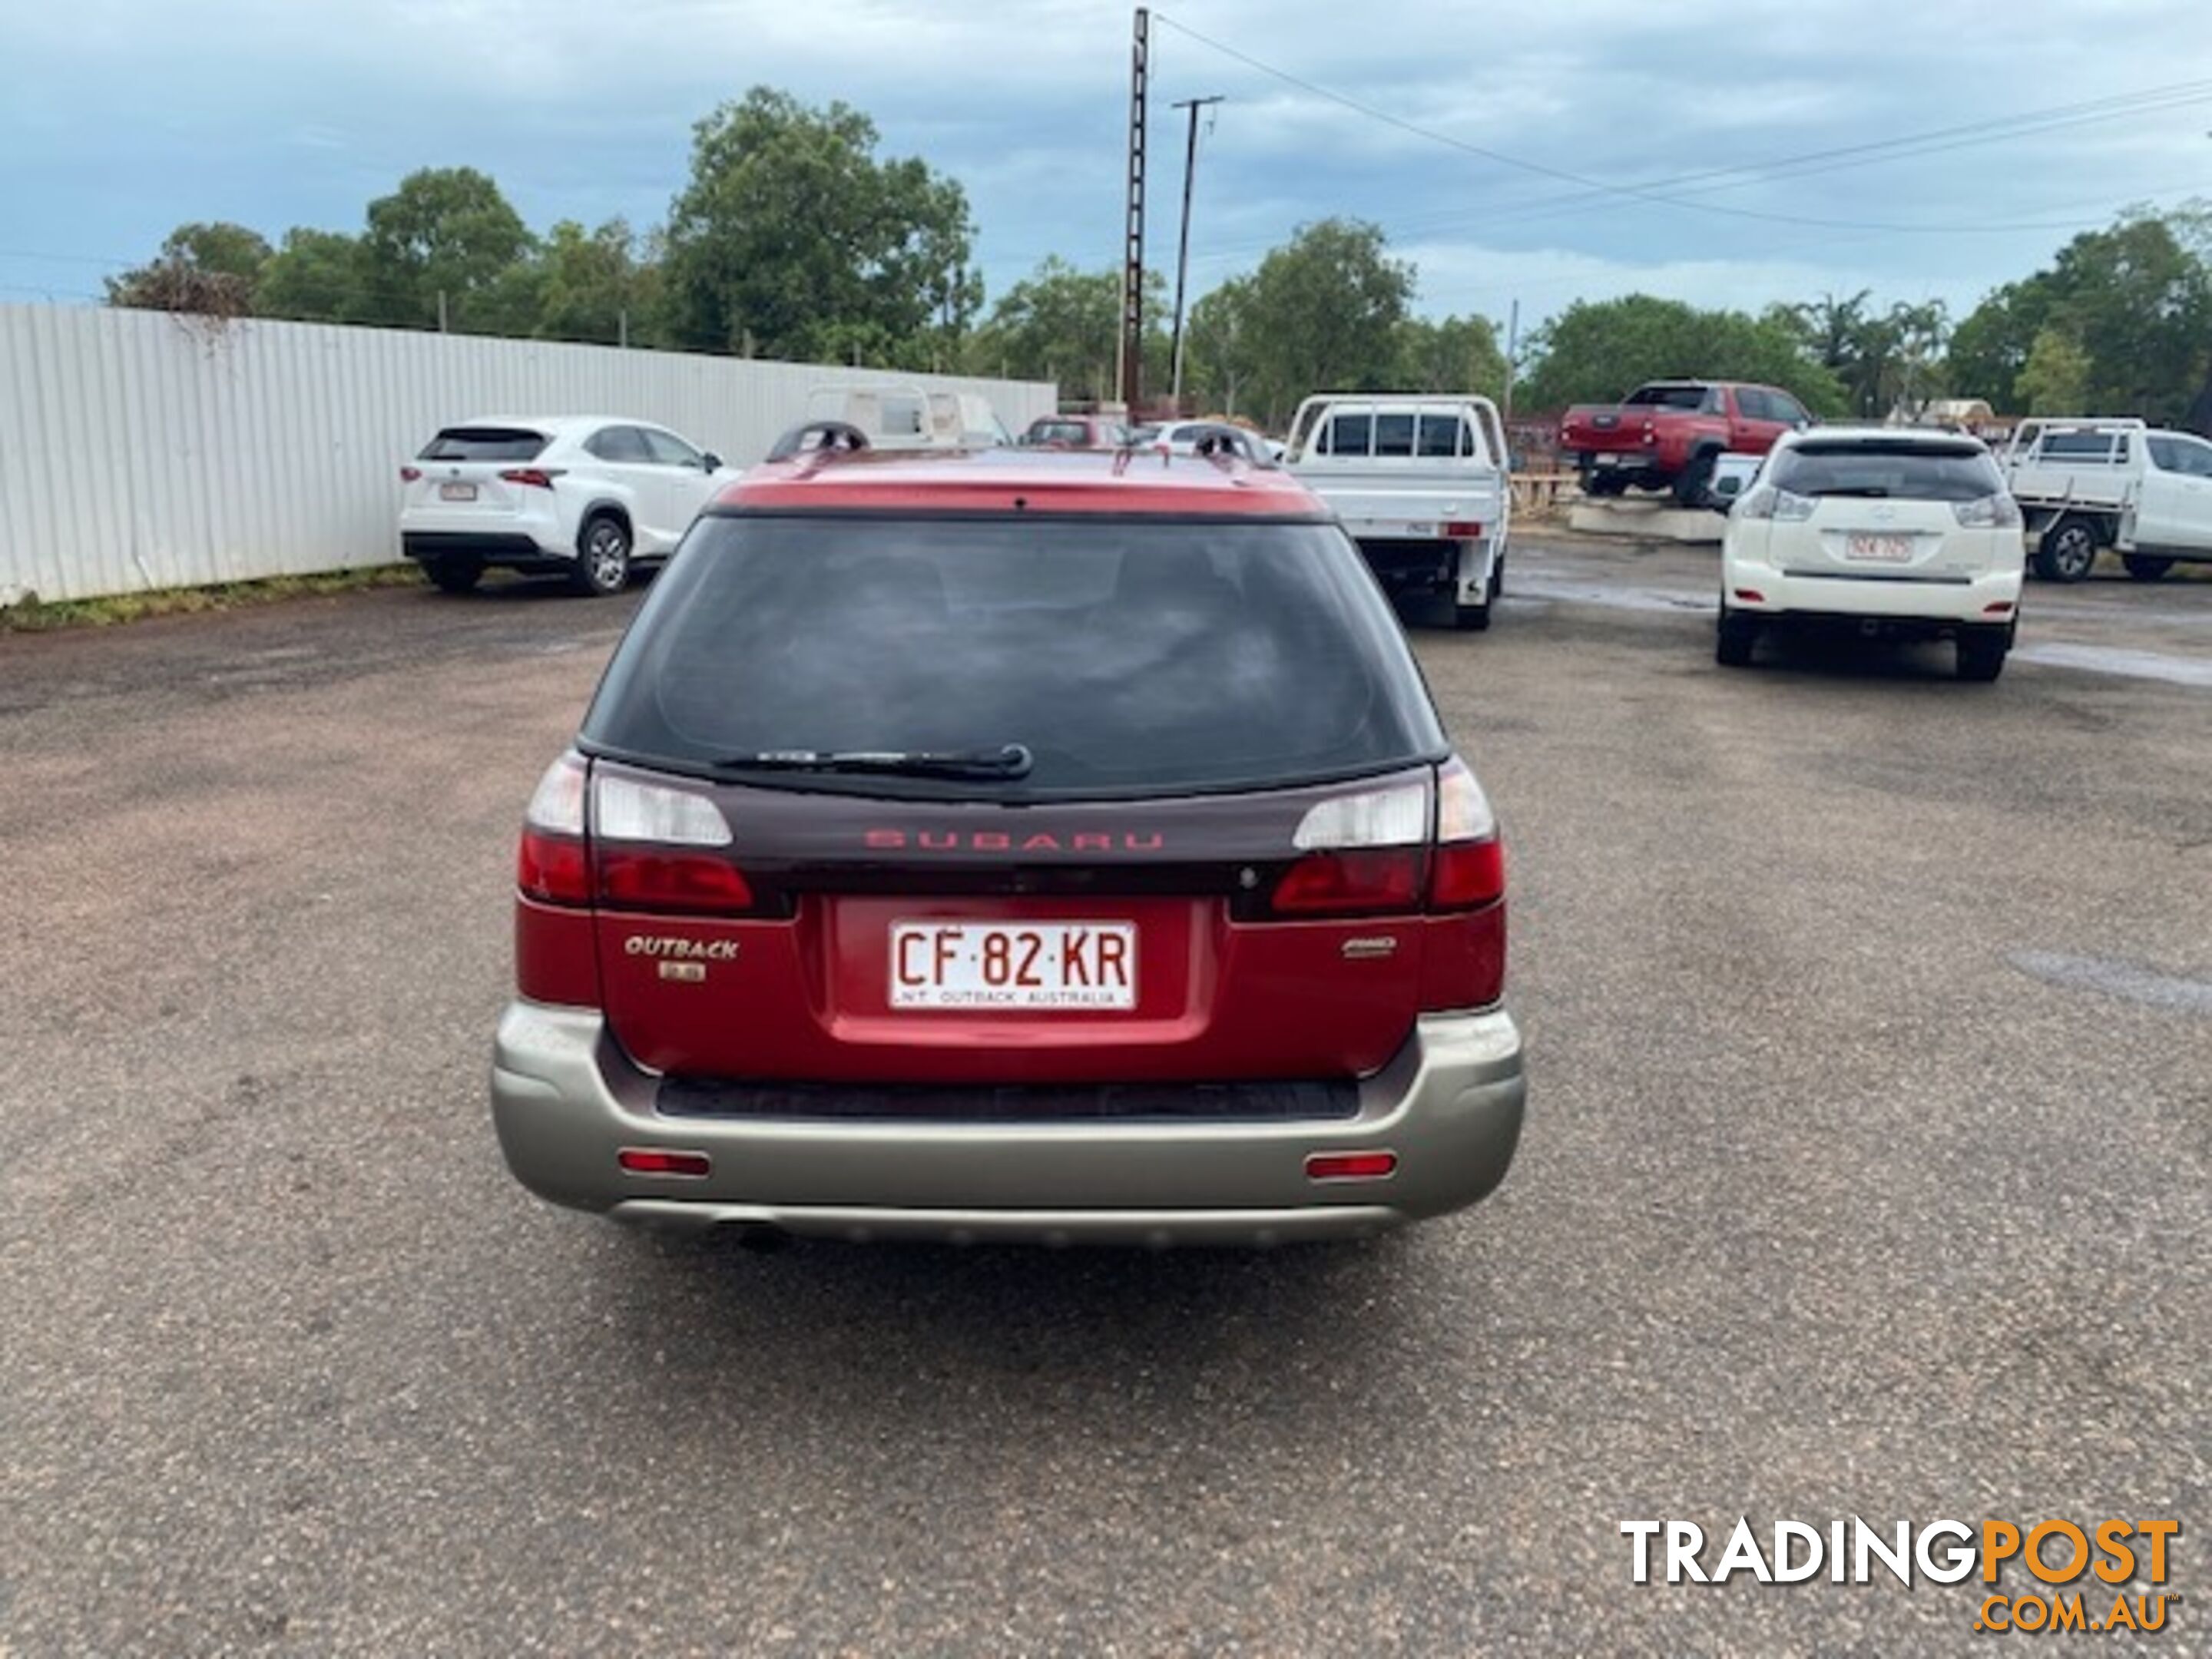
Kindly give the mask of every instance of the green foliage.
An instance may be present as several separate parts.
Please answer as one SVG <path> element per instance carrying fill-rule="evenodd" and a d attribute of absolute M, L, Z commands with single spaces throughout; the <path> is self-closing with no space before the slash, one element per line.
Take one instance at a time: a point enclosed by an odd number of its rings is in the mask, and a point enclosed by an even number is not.
<path fill-rule="evenodd" d="M 1084 272 L 1056 257 L 1046 259 L 1030 276 L 1006 290 L 968 343 L 966 361 L 975 374 L 1057 381 L 1064 399 L 1091 401 L 1110 400 L 1116 394 L 1122 276 L 1118 269 Z M 1146 356 L 1164 356 L 1166 338 L 1158 325 L 1164 309 L 1164 284 L 1157 273 L 1148 273 L 1146 313 L 1149 332 L 1160 337 Z M 1147 386 L 1160 390 L 1148 372 Z"/>
<path fill-rule="evenodd" d="M 1255 349 L 1260 331 L 1253 325 L 1253 288 L 1250 277 L 1237 277 L 1219 284 L 1189 306 L 1185 325 L 1185 387 L 1197 404 L 1232 416 L 1243 412 L 1250 398 L 1255 363 Z"/>
<path fill-rule="evenodd" d="M 645 344 L 654 306 L 651 267 L 640 264 L 634 234 L 626 222 L 617 217 L 589 232 L 577 221 L 563 220 L 554 224 L 540 245 L 538 257 L 538 283 L 532 333 L 544 338 L 610 344 L 621 343 L 627 318 L 630 340 Z"/>
<path fill-rule="evenodd" d="M 2078 339 L 2061 328 L 2046 327 L 2038 333 L 2015 381 L 2015 393 L 2030 416 L 2078 413 L 2088 408 L 2094 363 Z"/>
<path fill-rule="evenodd" d="M 877 130 L 866 116 L 840 102 L 813 110 L 781 91 L 759 87 L 695 125 L 690 180 L 675 199 L 665 238 L 665 321 L 672 341 L 683 348 L 794 358 L 849 356 L 854 342 L 900 353 L 931 336 L 945 347 L 957 343 L 981 299 L 981 283 L 969 262 L 972 230 L 963 191 L 917 159 L 876 161 Z"/>
<path fill-rule="evenodd" d="M 1605 301 L 1573 303 L 1531 338 L 1535 361 L 1516 407 L 1554 411 L 1573 403 L 1613 402 L 1644 380 L 1668 378 L 1709 378 L 1763 382 L 1789 390 L 1818 414 L 1844 413 L 1849 400 L 1835 374 L 1808 352 L 1796 326 L 1773 313 L 1756 319 L 1739 311 L 1704 309 L 1644 294 Z"/>
<path fill-rule="evenodd" d="M 164 240 L 155 260 L 105 281 L 106 296 L 110 305 L 154 309 L 197 311 L 222 314 L 243 314 L 253 309 L 256 290 L 273 252 L 266 240 L 252 228 L 228 222 L 184 223 Z"/>
<path fill-rule="evenodd" d="M 1947 311 L 1941 301 L 1897 303 L 1881 313 L 1869 308 L 1870 292 L 1865 290 L 1842 299 L 1831 293 L 1808 305 L 1771 307 L 1765 319 L 1795 334 L 1802 350 L 1829 371 L 1842 389 L 1842 411 L 1861 420 L 1882 421 L 1899 410 L 1915 415 L 1942 391 L 1946 380 L 1943 354 L 1949 331 Z"/>
<path fill-rule="evenodd" d="M 1432 320 L 1409 317 L 1397 329 L 1395 368 L 1391 378 L 1396 389 L 1430 392 L 1474 392 L 1502 400 L 1507 376 L 1507 362 L 1497 339 L 1495 325 L 1486 319 L 1474 315 Z"/>
<path fill-rule="evenodd" d="M 511 332 L 527 302 L 527 285 L 512 274 L 534 247 L 527 228 L 489 177 L 471 167 L 421 169 L 406 176 L 394 192 L 369 203 L 360 256 L 361 286 L 356 298 L 368 320 L 406 326 L 434 325 L 441 295 L 453 331 Z"/>
<path fill-rule="evenodd" d="M 2207 260 L 2204 210 L 2191 206 L 2162 216 L 2133 210 L 2108 228 L 2078 234 L 2059 251 L 2050 267 L 1993 292 L 1960 326 L 1951 343 L 1950 374 L 1960 394 L 1982 397 L 2008 412 L 2064 394 L 2078 398 L 2068 412 L 2138 416 L 2159 424 L 2205 420 L 2212 389 L 2212 264 Z"/>
<path fill-rule="evenodd" d="M 286 231 L 280 246 L 266 264 L 256 295 L 255 309 L 258 314 L 289 319 L 350 322 L 364 320 L 362 247 L 357 237 L 302 227 Z"/>
<path fill-rule="evenodd" d="M 1389 257 L 1383 232 L 1372 223 L 1333 218 L 1300 228 L 1287 243 L 1269 252 L 1250 277 L 1240 348 L 1249 355 L 1249 411 L 1272 429 L 1280 430 L 1303 398 L 1316 391 L 1387 390 L 1398 366 L 1399 334 L 1415 288 L 1413 267 Z"/>

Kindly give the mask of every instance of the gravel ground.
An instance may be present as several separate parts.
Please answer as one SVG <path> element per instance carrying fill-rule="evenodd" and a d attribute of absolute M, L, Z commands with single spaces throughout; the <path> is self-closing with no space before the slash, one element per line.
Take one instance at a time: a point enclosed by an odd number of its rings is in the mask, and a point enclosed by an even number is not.
<path fill-rule="evenodd" d="M 508 860 L 521 802 L 572 726 L 629 608 L 496 586 L 466 599 L 393 589 L 0 644 L 0 1654 L 349 1653 L 1923 1652 L 1972 1647 L 1976 1585 L 1633 1585 L 1624 1520 L 1926 1520 L 2180 1518 L 2162 1654 L 2211 1648 L 2212 1406 L 2212 584 L 2031 588 L 2021 654 L 1994 687 L 1954 684 L 1948 648 L 1784 652 L 1747 673 L 1711 661 L 1711 550 L 1635 552 L 1527 538 L 1488 635 L 1417 635 L 1440 706 L 1503 811 L 1513 853 L 1516 1000 L 1532 1042 L 1530 1128 L 1506 1187 L 1476 1211 L 1368 1246 L 1239 1255 L 804 1248 L 770 1256 L 654 1240 L 536 1204 L 505 1176 L 483 1099 L 487 1041 L 506 989 Z"/>

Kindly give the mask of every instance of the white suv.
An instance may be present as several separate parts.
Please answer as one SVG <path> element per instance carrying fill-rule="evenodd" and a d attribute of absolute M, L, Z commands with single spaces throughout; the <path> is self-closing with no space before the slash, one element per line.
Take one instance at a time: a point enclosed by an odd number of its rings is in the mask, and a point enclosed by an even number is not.
<path fill-rule="evenodd" d="M 1955 638 L 1960 678 L 1985 681 L 1997 678 L 2015 633 L 2026 553 L 2021 515 L 1986 447 L 1972 437 L 1929 431 L 1823 427 L 1784 435 L 1730 513 L 1724 538 L 1717 657 L 1723 665 L 1747 665 L 1760 631 L 1782 625 L 1826 626 L 1893 637 Z"/>
<path fill-rule="evenodd" d="M 605 596 L 623 588 L 634 562 L 663 560 L 676 546 L 700 510 L 734 474 L 718 457 L 655 425 L 615 417 L 560 417 L 549 419 L 485 418 L 444 428 L 399 473 L 404 489 L 400 521 L 403 550 L 442 591 L 459 592 L 472 588 L 488 567 L 563 574 L 580 592 Z"/>

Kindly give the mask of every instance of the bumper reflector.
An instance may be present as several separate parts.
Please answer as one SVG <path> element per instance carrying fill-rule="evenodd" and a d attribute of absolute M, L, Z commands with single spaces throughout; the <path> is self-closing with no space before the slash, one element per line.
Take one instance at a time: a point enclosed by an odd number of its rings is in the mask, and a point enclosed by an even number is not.
<path fill-rule="evenodd" d="M 1387 1150 L 1343 1153 L 1317 1153 L 1308 1156 L 1305 1167 L 1309 1179 L 1315 1182 L 1384 1179 L 1393 1174 L 1398 1163 L 1395 1153 Z"/>
<path fill-rule="evenodd" d="M 1734 589 L 1734 598 L 1749 603 L 1765 603 L 1764 595 L 1760 591 L 1746 588 Z"/>
<path fill-rule="evenodd" d="M 617 1154 L 617 1163 L 624 1170 L 635 1174 L 684 1178 L 703 1178 L 709 1174 L 710 1160 L 705 1152 L 653 1148 L 622 1148 Z"/>
<path fill-rule="evenodd" d="M 2002 615 L 2012 611 L 2015 607 L 2013 601 L 1995 601 L 1984 605 L 1984 614 Z"/>

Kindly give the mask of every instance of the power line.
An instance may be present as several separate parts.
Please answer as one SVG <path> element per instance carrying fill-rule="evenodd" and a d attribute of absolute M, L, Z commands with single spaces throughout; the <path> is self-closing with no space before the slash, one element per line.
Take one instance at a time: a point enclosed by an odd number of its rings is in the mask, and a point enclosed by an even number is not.
<path fill-rule="evenodd" d="M 1948 233 L 1969 227 L 1831 219 L 1741 208 L 1669 195 L 1658 187 L 1615 184 L 1480 145 L 1407 120 L 1333 89 L 1305 79 L 1201 33 L 1161 12 L 1157 20 L 1188 38 L 1267 76 L 1394 128 L 1505 167 L 1577 185 L 1589 195 L 1619 197 L 1720 216 L 1806 228 L 1898 233 Z M 2176 104 L 2212 100 L 2212 91 L 2176 100 Z M 2212 87 L 2212 82 L 2177 83 L 2177 89 Z"/>

